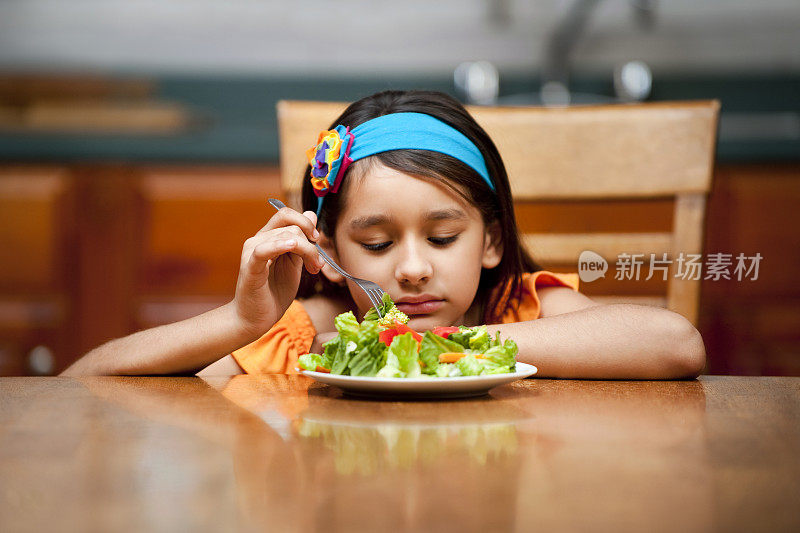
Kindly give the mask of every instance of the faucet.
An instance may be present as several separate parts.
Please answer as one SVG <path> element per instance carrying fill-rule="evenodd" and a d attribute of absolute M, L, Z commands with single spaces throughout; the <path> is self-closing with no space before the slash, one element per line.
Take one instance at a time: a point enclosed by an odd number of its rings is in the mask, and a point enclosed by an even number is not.
<path fill-rule="evenodd" d="M 543 105 L 568 105 L 573 99 L 569 90 L 569 57 L 580 38 L 584 33 L 591 17 L 600 0 L 576 0 L 569 9 L 566 15 L 551 34 L 545 47 L 545 57 L 543 63 L 543 79 L 540 91 L 540 97 Z M 614 85 L 617 98 L 624 101 L 641 101 L 649 95 L 652 82 L 652 74 L 648 66 L 643 61 L 632 61 L 615 68 Z M 656 0 L 631 0 L 635 22 L 639 26 L 649 30 L 654 26 Z"/>

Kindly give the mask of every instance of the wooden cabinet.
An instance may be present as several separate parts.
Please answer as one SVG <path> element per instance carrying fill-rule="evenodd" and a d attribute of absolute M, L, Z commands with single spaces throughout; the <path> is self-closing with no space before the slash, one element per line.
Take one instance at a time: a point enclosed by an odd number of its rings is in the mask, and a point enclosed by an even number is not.
<path fill-rule="evenodd" d="M 233 297 L 242 243 L 264 225 L 273 212 L 266 198 L 281 196 L 278 168 L 273 166 L 107 165 L 0 166 L 0 376 L 60 371 L 82 354 L 105 341 L 142 329 L 186 318 L 227 302 Z M 763 255 L 758 281 L 705 281 L 702 286 L 700 328 L 706 342 L 710 373 L 800 375 L 800 286 L 794 278 L 800 264 L 800 233 L 796 211 L 800 201 L 800 165 L 796 164 L 718 165 L 713 191 L 708 204 L 706 251 Z M 639 219 L 639 231 L 659 231 L 669 227 L 672 210 L 668 203 L 615 205 L 610 213 L 592 205 L 516 206 L 522 230 L 555 231 L 613 230 L 620 224 Z M 657 283 L 634 282 L 613 289 L 626 294 L 649 294 L 663 288 Z M 581 287 L 588 294 L 606 292 L 610 288 L 599 283 Z"/>
<path fill-rule="evenodd" d="M 243 241 L 264 226 L 273 209 L 266 203 L 267 197 L 280 196 L 279 178 L 275 167 L 215 167 L 122 165 L 107 164 L 52 167 L 0 166 L 0 376 L 59 372 L 82 354 L 108 340 L 145 328 L 190 317 L 227 301 L 233 296 Z"/>
<path fill-rule="evenodd" d="M 709 355 L 709 371 L 713 373 L 747 375 L 800 375 L 800 231 L 800 164 L 759 163 L 719 165 L 716 170 L 714 186 L 709 204 L 706 251 L 762 256 L 757 280 L 722 280 L 705 282 L 702 287 L 700 328 L 703 333 Z"/>
<path fill-rule="evenodd" d="M 195 315 L 229 301 L 234 295 L 243 242 L 265 225 L 274 212 L 267 202 L 268 197 L 281 197 L 278 169 L 227 168 L 179 168 L 159 167 L 142 169 L 138 191 L 142 217 L 139 232 L 139 265 L 134 317 L 137 327 L 150 327 Z"/>
<path fill-rule="evenodd" d="M 0 375 L 26 374 L 35 371 L 49 373 L 56 368 L 56 355 L 69 352 L 69 340 L 66 333 L 73 314 L 70 280 L 76 270 L 70 249 L 74 242 L 74 226 L 71 222 L 74 212 L 74 197 L 68 172 L 63 168 L 7 166 L 0 168 Z"/>

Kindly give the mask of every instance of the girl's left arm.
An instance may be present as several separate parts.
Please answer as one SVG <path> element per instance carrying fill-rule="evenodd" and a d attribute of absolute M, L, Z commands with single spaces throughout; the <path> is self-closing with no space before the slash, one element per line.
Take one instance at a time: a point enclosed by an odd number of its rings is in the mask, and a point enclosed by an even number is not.
<path fill-rule="evenodd" d="M 682 379 L 698 377 L 705 365 L 705 348 L 701 335 L 689 321 L 679 314 L 657 307 L 629 304 L 616 304 L 602 305 L 571 289 L 563 287 L 540 288 L 541 314 L 538 320 L 488 326 L 492 334 L 500 331 L 503 337 L 513 339 L 519 347 L 518 361 L 536 365 L 538 377 L 601 379 Z"/>

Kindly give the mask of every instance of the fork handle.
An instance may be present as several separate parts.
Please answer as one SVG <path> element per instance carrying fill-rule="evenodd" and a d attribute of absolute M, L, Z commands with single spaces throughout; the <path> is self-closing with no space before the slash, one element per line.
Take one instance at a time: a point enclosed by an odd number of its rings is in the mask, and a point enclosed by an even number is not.
<path fill-rule="evenodd" d="M 328 256 L 328 254 L 316 243 L 314 243 L 315 247 L 326 262 L 334 269 L 339 273 L 345 277 L 352 280 L 354 278 L 337 265 L 334 260 Z"/>
<path fill-rule="evenodd" d="M 362 281 L 350 275 L 337 265 L 335 261 L 316 243 L 314 243 L 315 247 L 323 258 L 332 268 L 345 277 L 356 282 L 367 294 L 371 302 L 379 317 L 384 318 L 380 308 L 380 299 L 374 296 L 358 282 Z M 271 198 L 267 201 L 277 210 L 287 207 L 279 199 Z"/>
<path fill-rule="evenodd" d="M 349 279 L 353 279 L 351 275 L 350 275 L 337 265 L 334 260 L 328 256 L 328 255 L 317 243 L 313 243 L 320 254 L 327 263 L 340 274 Z M 287 206 L 279 200 L 271 197 L 268 201 L 277 211 Z"/>

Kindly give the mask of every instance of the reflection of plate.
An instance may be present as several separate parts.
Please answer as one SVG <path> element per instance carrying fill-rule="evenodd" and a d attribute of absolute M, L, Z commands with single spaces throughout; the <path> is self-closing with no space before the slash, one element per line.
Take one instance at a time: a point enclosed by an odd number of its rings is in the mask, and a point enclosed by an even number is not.
<path fill-rule="evenodd" d="M 482 466 L 491 462 L 492 466 L 517 453 L 518 445 L 517 426 L 513 423 L 440 425 L 357 424 L 334 424 L 302 418 L 297 427 L 298 434 L 304 439 L 333 451 L 337 472 L 344 474 L 358 473 L 364 475 L 373 475 L 377 472 L 409 468 L 418 463 L 428 465 L 446 460 L 453 461 L 463 467 L 465 458 Z"/>
<path fill-rule="evenodd" d="M 517 362 L 515 373 L 445 378 L 393 378 L 359 377 L 340 375 L 303 370 L 302 373 L 320 382 L 340 387 L 346 392 L 354 395 L 417 398 L 447 398 L 477 396 L 486 394 L 491 388 L 531 376 L 537 372 L 536 367 L 523 363 Z"/>

